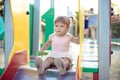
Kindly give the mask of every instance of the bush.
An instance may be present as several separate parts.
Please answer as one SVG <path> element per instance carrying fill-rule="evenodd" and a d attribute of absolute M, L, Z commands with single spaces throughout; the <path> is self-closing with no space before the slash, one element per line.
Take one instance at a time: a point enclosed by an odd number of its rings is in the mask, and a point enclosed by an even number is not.
<path fill-rule="evenodd" d="M 112 26 L 112 38 L 120 38 L 120 23 L 114 23 L 110 26 Z"/>

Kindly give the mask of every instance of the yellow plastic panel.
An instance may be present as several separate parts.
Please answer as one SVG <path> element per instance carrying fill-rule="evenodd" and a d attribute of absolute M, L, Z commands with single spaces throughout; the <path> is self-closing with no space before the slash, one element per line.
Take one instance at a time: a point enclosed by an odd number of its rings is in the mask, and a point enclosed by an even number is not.
<path fill-rule="evenodd" d="M 14 33 L 13 31 L 14 35 L 14 39 L 12 40 L 14 40 L 13 44 L 14 42 L 12 50 L 10 54 L 9 61 L 10 61 L 13 56 L 14 55 L 16 51 L 23 50 L 23 49 L 27 50 L 28 62 L 29 60 L 29 17 L 30 16 L 26 15 L 26 11 L 27 11 L 29 7 L 28 6 L 28 0 L 10 0 L 9 2 L 10 4 L 11 12 L 13 28 L 14 30 L 13 29 Z"/>
<path fill-rule="evenodd" d="M 82 59 L 83 48 L 83 44 L 84 32 L 83 34 L 84 30 L 84 0 L 78 0 L 78 11 L 79 15 L 78 13 L 79 17 L 79 25 L 80 29 L 79 27 L 80 31 L 79 29 L 80 33 L 80 36 L 79 34 L 80 38 L 80 52 L 78 57 L 78 61 L 77 66 L 78 64 L 77 69 L 78 71 L 77 72 L 78 76 L 77 76 L 76 80 L 79 80 L 82 76 L 82 65 L 81 67 Z"/>

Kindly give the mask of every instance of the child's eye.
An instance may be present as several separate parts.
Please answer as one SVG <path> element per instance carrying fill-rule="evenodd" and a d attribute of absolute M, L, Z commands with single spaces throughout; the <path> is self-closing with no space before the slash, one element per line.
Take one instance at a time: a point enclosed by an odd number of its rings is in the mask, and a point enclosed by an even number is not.
<path fill-rule="evenodd" d="M 57 27 L 58 27 L 58 25 L 54 26 Z"/>
<path fill-rule="evenodd" d="M 56 25 L 55 27 L 59 27 L 63 28 L 65 26 L 60 26 Z"/>
<path fill-rule="evenodd" d="M 62 28 L 65 26 L 60 26 Z"/>

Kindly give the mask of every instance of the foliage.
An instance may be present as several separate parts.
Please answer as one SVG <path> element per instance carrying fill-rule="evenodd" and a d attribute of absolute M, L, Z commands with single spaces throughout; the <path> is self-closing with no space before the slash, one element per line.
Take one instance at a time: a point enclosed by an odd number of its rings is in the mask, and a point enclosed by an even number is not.
<path fill-rule="evenodd" d="M 114 23 L 111 25 L 112 29 L 112 38 L 120 38 L 120 23 Z"/>

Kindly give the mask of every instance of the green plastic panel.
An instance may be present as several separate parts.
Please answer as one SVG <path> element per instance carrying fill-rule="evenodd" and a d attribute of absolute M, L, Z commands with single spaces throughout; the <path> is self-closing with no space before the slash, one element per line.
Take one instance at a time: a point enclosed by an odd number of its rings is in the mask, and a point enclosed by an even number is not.
<path fill-rule="evenodd" d="M 33 44 L 33 23 L 34 19 L 33 21 L 34 17 L 34 5 L 31 5 L 30 3 L 30 19 L 29 20 L 30 24 L 29 22 L 30 26 L 30 55 L 32 55 L 32 48 L 33 50 L 32 46 L 33 48 L 32 42 Z"/>
<path fill-rule="evenodd" d="M 4 38 L 4 24 L 3 19 L 4 18 L 0 17 L 0 40 L 3 40 Z"/>
<path fill-rule="evenodd" d="M 91 73 L 95 72 L 98 72 L 98 68 L 83 68 L 83 72 L 93 72 Z"/>
<path fill-rule="evenodd" d="M 6 68 L 0 68 L 0 76 L 1 76 L 5 69 Z"/>
<path fill-rule="evenodd" d="M 45 24 L 45 27 L 44 38 L 44 42 L 43 45 L 48 39 L 50 34 L 53 33 L 54 29 L 54 8 L 50 8 L 42 17 L 42 20 L 45 21 L 46 26 Z M 51 48 L 52 47 L 47 48 L 50 50 Z"/>

